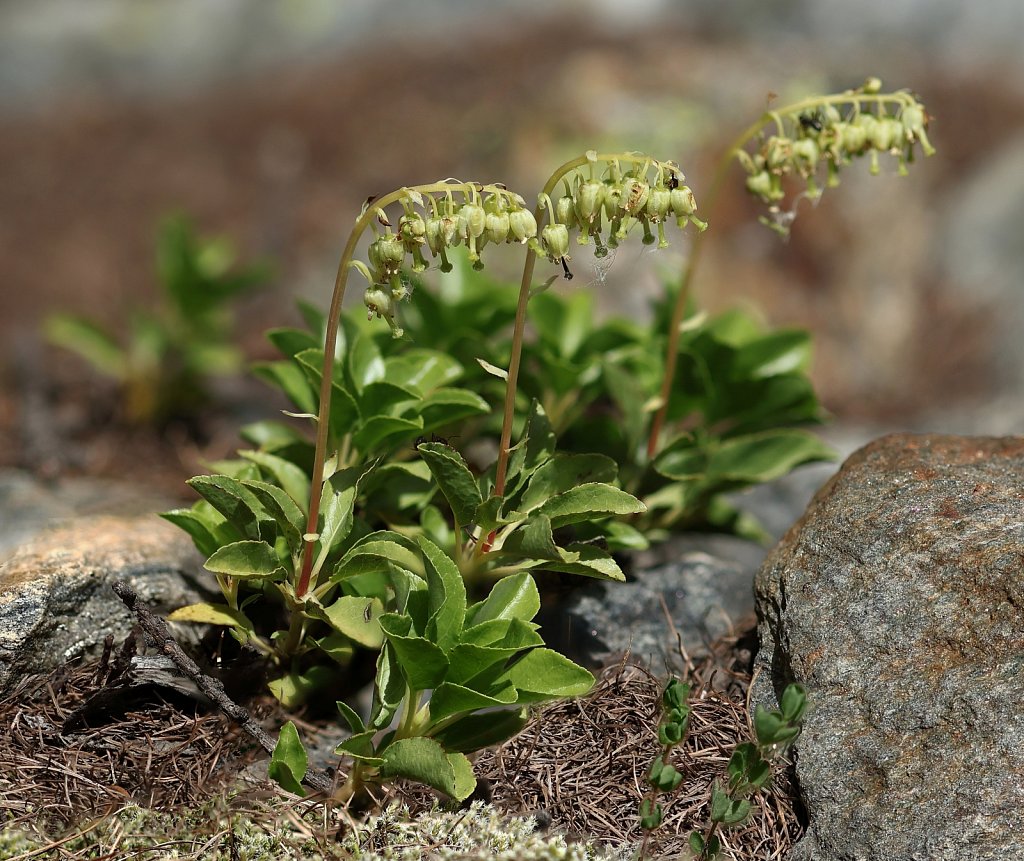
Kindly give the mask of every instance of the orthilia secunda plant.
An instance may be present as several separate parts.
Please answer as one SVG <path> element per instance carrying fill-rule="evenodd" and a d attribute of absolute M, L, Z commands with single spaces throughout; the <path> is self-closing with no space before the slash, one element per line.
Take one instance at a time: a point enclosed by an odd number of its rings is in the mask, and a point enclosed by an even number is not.
<path fill-rule="evenodd" d="M 882 156 L 895 158 L 898 175 L 905 175 L 918 147 L 926 157 L 935 153 L 926 133 L 930 117 L 924 107 L 910 91 L 883 92 L 880 79 L 871 77 L 861 87 L 836 94 L 811 97 L 768 111 L 738 135 L 719 160 L 705 199 L 707 213 L 712 213 L 730 166 L 736 161 L 746 173 L 746 190 L 767 205 L 769 211 L 759 220 L 780 234 L 787 237 L 801 200 L 818 201 L 824 187 L 838 186 L 841 171 L 855 159 L 868 157 L 872 174 L 880 173 Z M 686 261 L 669 328 L 659 408 L 652 422 L 647 447 L 648 460 L 657 454 L 668 409 L 677 360 L 680 331 L 703 244 L 699 235 Z"/>
<path fill-rule="evenodd" d="M 404 336 L 398 309 L 411 292 L 404 273 L 427 268 L 427 251 L 444 273 L 452 268 L 446 252 L 463 244 L 475 268 L 483 267 L 482 253 L 488 245 L 521 244 L 526 253 L 507 371 L 492 369 L 507 382 L 504 412 L 492 497 L 501 498 L 505 491 L 518 376 L 528 300 L 534 291 L 533 277 L 538 256 L 560 266 L 564 278 L 571 279 L 571 235 L 575 233 L 579 244 L 594 242 L 599 256 L 623 241 L 632 230 L 641 229 L 644 243 L 666 246 L 664 226 L 671 219 L 681 227 L 691 223 L 702 231 L 707 225 L 696 216 L 696 202 L 677 164 L 634 153 L 599 154 L 593 150 L 560 166 L 547 181 L 531 212 L 522 197 L 501 185 L 448 180 L 400 189 L 366 202 L 341 256 L 327 322 L 312 481 L 310 490 L 304 554 L 293 594 L 298 601 L 316 584 L 315 550 L 319 534 L 320 501 L 324 482 L 333 470 L 327 451 L 327 432 L 332 392 L 332 374 L 341 308 L 350 269 L 356 269 L 366 281 L 363 298 L 368 317 L 386 320 L 396 338 Z M 373 234 L 365 262 L 354 257 L 358 241 L 368 228 Z M 476 541 L 477 552 L 486 553 L 494 542 L 492 534 Z M 392 205 L 403 211 L 395 227 L 387 211 Z M 562 194 L 553 198 L 561 184 Z"/>

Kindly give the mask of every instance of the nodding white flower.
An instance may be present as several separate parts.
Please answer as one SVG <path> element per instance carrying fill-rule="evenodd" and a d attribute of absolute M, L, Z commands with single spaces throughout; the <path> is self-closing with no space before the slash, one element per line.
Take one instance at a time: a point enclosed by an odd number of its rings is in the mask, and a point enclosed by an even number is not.
<path fill-rule="evenodd" d="M 484 236 L 490 242 L 497 244 L 507 242 L 510 229 L 510 217 L 508 212 L 502 211 L 500 212 L 489 212 L 486 214 Z"/>
<path fill-rule="evenodd" d="M 405 248 L 400 238 L 391 233 L 389 229 L 371 243 L 368 250 L 368 256 L 375 273 L 379 273 L 385 276 L 389 276 L 400 271 L 405 259 Z"/>
<path fill-rule="evenodd" d="M 386 320 L 395 338 L 401 338 L 404 332 L 395 319 L 395 315 L 393 290 L 379 285 L 372 285 L 365 290 L 363 301 L 367 308 L 367 320 L 372 319 L 375 315 Z"/>
<path fill-rule="evenodd" d="M 646 214 L 650 221 L 657 224 L 663 222 L 672 207 L 671 201 L 672 193 L 668 188 L 657 186 L 651 190 L 646 205 Z"/>
<path fill-rule="evenodd" d="M 524 244 L 537 235 L 538 226 L 534 214 L 524 207 L 512 210 L 509 214 L 510 232 L 516 241 Z"/>
<path fill-rule="evenodd" d="M 557 221 L 569 227 L 573 227 L 577 225 L 575 200 L 573 196 L 566 194 L 559 198 L 555 206 L 555 217 Z"/>
<path fill-rule="evenodd" d="M 575 200 L 575 210 L 578 221 L 581 225 L 590 225 L 600 218 L 605 191 L 605 186 L 602 182 L 595 180 L 581 181 L 576 191 Z"/>
<path fill-rule="evenodd" d="M 805 176 L 813 172 L 818 162 L 820 155 L 820 150 L 816 141 L 811 138 L 803 138 L 792 142 L 792 159 L 798 171 Z"/>
<path fill-rule="evenodd" d="M 670 204 L 673 214 L 678 218 L 682 218 L 692 216 L 696 210 L 696 202 L 695 197 L 691 189 L 685 185 L 681 185 L 670 191 Z"/>
<path fill-rule="evenodd" d="M 622 195 L 620 201 L 620 206 L 625 213 L 634 216 L 642 212 L 650 195 L 650 185 L 644 180 L 631 176 L 627 176 L 622 181 Z"/>
<path fill-rule="evenodd" d="M 542 230 L 541 239 L 544 253 L 551 262 L 560 262 L 568 258 L 569 236 L 568 227 L 564 224 L 555 222 L 547 224 Z"/>

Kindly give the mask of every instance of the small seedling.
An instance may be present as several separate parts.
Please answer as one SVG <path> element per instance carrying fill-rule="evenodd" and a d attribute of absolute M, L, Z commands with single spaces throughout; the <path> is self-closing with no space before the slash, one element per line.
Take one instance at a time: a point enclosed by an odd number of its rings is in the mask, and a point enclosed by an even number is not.
<path fill-rule="evenodd" d="M 102 374 L 115 380 L 120 389 L 122 417 L 131 424 L 161 425 L 174 418 L 194 418 L 209 402 L 209 382 L 212 377 L 236 374 L 242 369 L 243 356 L 232 340 L 231 301 L 266 281 L 269 272 L 265 265 L 235 266 L 235 253 L 224 239 L 200 239 L 187 219 L 172 216 L 161 224 L 157 245 L 157 266 L 161 290 L 160 304 L 153 310 L 136 310 L 131 317 L 128 336 L 122 342 L 88 318 L 56 313 L 46 321 L 45 330 L 49 342 L 78 354 Z"/>

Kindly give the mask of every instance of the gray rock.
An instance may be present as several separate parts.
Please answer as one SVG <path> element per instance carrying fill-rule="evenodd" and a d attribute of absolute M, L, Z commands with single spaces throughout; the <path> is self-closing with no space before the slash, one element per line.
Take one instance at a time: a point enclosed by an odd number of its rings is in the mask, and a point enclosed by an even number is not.
<path fill-rule="evenodd" d="M 595 667 L 628 651 L 631 660 L 658 674 L 680 671 L 682 663 L 676 631 L 690 657 L 706 654 L 709 641 L 733 630 L 736 624 L 753 613 L 752 579 L 766 551 L 755 543 L 724 535 L 699 535 L 676 538 L 652 551 L 639 555 L 633 568 L 634 581 L 623 584 L 595 582 L 572 597 L 564 612 L 570 623 L 570 642 L 561 646 L 586 663 Z"/>
<path fill-rule="evenodd" d="M 27 471 L 3 468 L 0 472 L 0 563 L 20 546 L 41 532 L 56 525 L 70 523 L 76 516 L 105 514 L 132 515 L 144 511 L 159 511 L 174 507 L 178 501 L 134 484 L 96 478 L 71 478 L 50 482 L 41 481 Z"/>
<path fill-rule="evenodd" d="M 797 681 L 807 686 L 810 707 L 796 751 L 797 777 L 809 819 L 808 830 L 791 857 L 819 861 L 858 859 L 1000 859 L 1021 857 L 1020 836 L 1024 831 L 1024 512 L 1024 439 L 895 434 L 878 440 L 851 456 L 767 559 L 755 582 L 762 649 L 757 659 L 762 681 L 753 698 L 770 706 L 786 682 Z"/>
<path fill-rule="evenodd" d="M 48 670 L 68 658 L 95 649 L 109 632 L 119 639 L 130 631 L 135 620 L 108 586 L 114 579 L 126 579 L 154 610 L 161 613 L 205 598 L 194 577 L 200 569 L 200 560 L 186 535 L 153 515 L 128 518 L 109 516 L 81 519 L 43 534 L 22 546 L 0 567 L 0 694 L 23 673 Z"/>

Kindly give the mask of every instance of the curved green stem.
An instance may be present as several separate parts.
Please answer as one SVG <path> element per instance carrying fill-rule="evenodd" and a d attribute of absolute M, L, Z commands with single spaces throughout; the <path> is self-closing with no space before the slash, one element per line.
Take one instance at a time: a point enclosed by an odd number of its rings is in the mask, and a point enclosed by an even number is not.
<path fill-rule="evenodd" d="M 425 185 L 401 188 L 373 201 L 359 217 L 350 234 L 339 263 L 327 319 L 313 471 L 301 572 L 296 587 L 296 596 L 301 598 L 309 589 L 313 574 L 314 550 L 317 538 L 321 497 L 325 478 L 324 474 L 329 428 L 329 415 L 333 378 L 334 360 L 342 303 L 344 298 L 349 270 L 359 238 L 380 210 L 415 193 L 428 195 L 449 192 L 454 188 L 468 191 L 469 187 L 478 188 L 475 184 L 444 181 Z M 505 190 L 487 184 L 481 188 L 489 192 L 508 194 Z"/>
<path fill-rule="evenodd" d="M 894 103 L 902 106 L 914 102 L 910 93 L 861 93 L 852 91 L 841 94 L 806 98 L 779 109 L 767 111 L 741 132 L 727 148 L 717 163 L 707 194 L 702 196 L 703 208 L 708 220 L 713 216 L 728 169 L 739 151 L 768 125 L 775 122 L 778 126 L 780 116 L 793 116 L 809 109 L 830 105 L 851 104 L 858 108 L 864 102 L 877 104 Z M 669 328 L 665 357 L 665 370 L 659 397 L 660 406 L 652 422 L 647 448 L 647 459 L 652 460 L 657 452 L 661 434 L 667 414 L 676 369 L 680 331 L 691 290 L 693 275 L 701 256 L 705 234 L 701 233 L 695 237 L 692 250 L 684 266 Z"/>
<path fill-rule="evenodd" d="M 530 296 L 537 254 L 532 244 L 528 249 L 522 276 L 514 326 L 506 389 L 503 420 L 496 472 L 494 494 L 500 496 L 504 494 L 511 443 L 511 436 L 526 317 L 527 304 Z M 550 207 L 550 196 L 561 179 L 575 169 L 588 164 L 623 161 L 648 166 L 654 162 L 648 155 L 627 153 L 601 154 L 591 153 L 567 161 L 554 171 L 538 196 L 539 202 L 534 212 L 539 234 L 542 226 L 542 220 Z M 479 546 L 484 549 L 488 542 L 481 542 Z"/>

